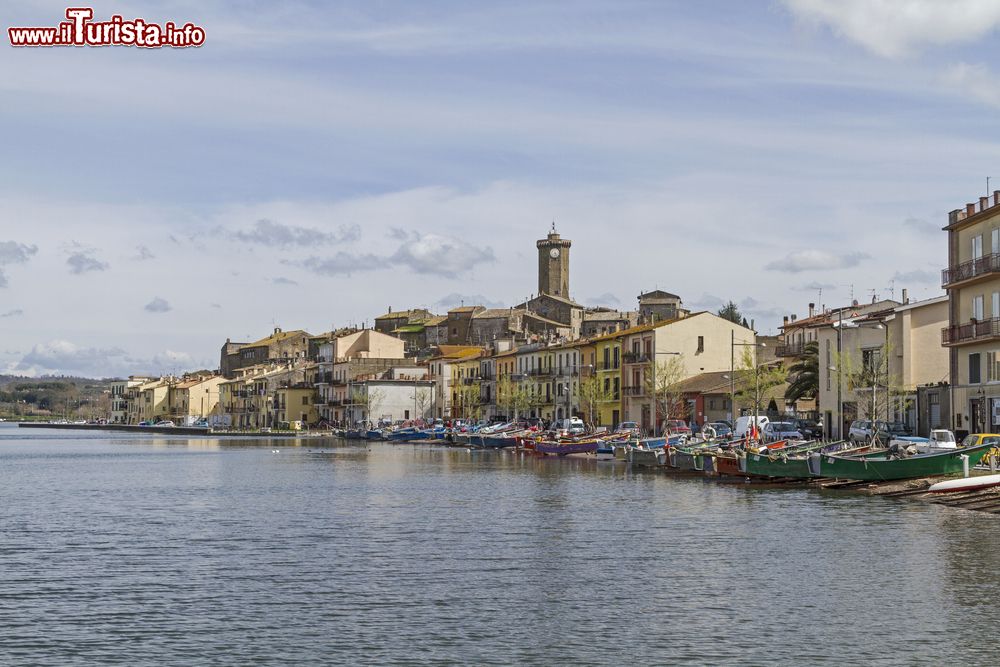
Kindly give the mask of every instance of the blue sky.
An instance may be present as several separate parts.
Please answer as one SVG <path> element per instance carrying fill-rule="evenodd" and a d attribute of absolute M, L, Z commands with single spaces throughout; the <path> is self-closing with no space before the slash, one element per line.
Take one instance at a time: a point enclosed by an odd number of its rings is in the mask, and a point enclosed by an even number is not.
<path fill-rule="evenodd" d="M 536 290 L 534 243 L 552 222 L 572 241 L 571 292 L 581 302 L 633 308 L 638 293 L 658 286 L 680 294 L 689 308 L 715 308 L 729 298 L 741 304 L 763 333 L 774 333 L 784 314 L 803 313 L 811 300 L 829 305 L 909 290 L 913 299 L 937 296 L 946 255 L 945 214 L 984 193 L 986 176 L 996 176 L 1000 3 L 987 2 L 788 0 L 784 2 L 585 2 L 102 3 L 94 6 L 97 20 L 113 14 L 204 26 L 206 46 L 187 50 L 113 48 L 0 49 L 0 118 L 5 149 L 0 155 L 0 370 L 33 374 L 66 372 L 105 375 L 216 366 L 221 342 L 262 337 L 274 326 L 315 331 L 371 321 L 389 306 L 445 309 L 459 301 L 511 305 Z M 4 26 L 56 25 L 66 5 L 30 1 L 5 12 Z"/>

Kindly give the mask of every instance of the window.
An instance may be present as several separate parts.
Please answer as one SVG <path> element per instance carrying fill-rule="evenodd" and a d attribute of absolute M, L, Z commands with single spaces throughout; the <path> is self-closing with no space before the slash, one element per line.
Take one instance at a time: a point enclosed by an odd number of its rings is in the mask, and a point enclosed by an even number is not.
<path fill-rule="evenodd" d="M 302 405 L 309 405 L 309 396 L 302 396 Z"/>
<path fill-rule="evenodd" d="M 991 245 L 991 252 L 994 254 L 1000 253 L 1000 228 L 996 228 L 992 230 L 991 235 L 992 244 Z"/>
<path fill-rule="evenodd" d="M 978 295 L 973 297 L 972 310 L 972 317 L 978 321 L 982 320 L 984 317 L 984 299 L 983 295 Z"/>
<path fill-rule="evenodd" d="M 991 316 L 993 318 L 1000 318 L 1000 292 L 996 291 L 992 293 Z"/>
<path fill-rule="evenodd" d="M 969 384 L 981 383 L 981 368 L 980 353 L 974 353 L 969 355 L 968 359 L 969 367 Z"/>
<path fill-rule="evenodd" d="M 696 353 L 703 353 L 704 351 L 704 336 L 698 336 L 698 340 L 697 349 Z"/>
<path fill-rule="evenodd" d="M 613 366 L 616 370 L 620 365 L 620 348 L 616 347 L 613 350 Z"/>
<path fill-rule="evenodd" d="M 715 399 L 710 399 L 709 402 L 709 409 L 711 410 L 715 410 L 716 408 L 716 403 Z"/>
<path fill-rule="evenodd" d="M 620 378 L 616 376 L 613 380 L 613 400 L 620 400 Z"/>
<path fill-rule="evenodd" d="M 987 353 L 987 382 L 994 382 L 1000 380 L 1000 352 L 992 351 Z"/>
<path fill-rule="evenodd" d="M 982 243 L 983 239 L 982 235 L 977 235 L 972 238 L 972 259 L 981 259 L 983 255 Z"/>
<path fill-rule="evenodd" d="M 610 348 L 605 347 L 603 351 L 603 368 L 606 369 L 610 368 Z"/>
<path fill-rule="evenodd" d="M 604 379 L 603 388 L 604 394 L 606 395 L 610 393 L 610 380 L 607 378 Z"/>

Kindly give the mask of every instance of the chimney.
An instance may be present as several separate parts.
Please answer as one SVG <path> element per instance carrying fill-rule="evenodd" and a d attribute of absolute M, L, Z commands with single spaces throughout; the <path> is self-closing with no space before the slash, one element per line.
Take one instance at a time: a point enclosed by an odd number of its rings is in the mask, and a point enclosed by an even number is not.
<path fill-rule="evenodd" d="M 388 308 L 388 313 L 391 314 L 392 312 L 392 308 L 391 304 Z"/>
<path fill-rule="evenodd" d="M 909 303 L 908 292 L 907 288 L 903 288 L 902 291 L 902 302 L 904 305 Z"/>
<path fill-rule="evenodd" d="M 789 322 L 789 317 L 788 315 L 784 315 L 783 318 L 783 325 L 787 326 Z"/>
<path fill-rule="evenodd" d="M 808 308 L 809 316 L 810 318 L 814 316 L 815 307 L 815 303 L 810 303 L 808 304 Z"/>

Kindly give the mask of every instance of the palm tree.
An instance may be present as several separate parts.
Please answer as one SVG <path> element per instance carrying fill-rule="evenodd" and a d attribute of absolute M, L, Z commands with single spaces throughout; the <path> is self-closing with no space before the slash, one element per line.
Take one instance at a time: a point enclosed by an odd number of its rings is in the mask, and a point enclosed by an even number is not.
<path fill-rule="evenodd" d="M 818 341 L 810 341 L 805 344 L 803 354 L 789 369 L 789 384 L 784 396 L 787 402 L 795 402 L 801 399 L 811 399 L 817 396 L 819 388 L 819 350 Z"/>

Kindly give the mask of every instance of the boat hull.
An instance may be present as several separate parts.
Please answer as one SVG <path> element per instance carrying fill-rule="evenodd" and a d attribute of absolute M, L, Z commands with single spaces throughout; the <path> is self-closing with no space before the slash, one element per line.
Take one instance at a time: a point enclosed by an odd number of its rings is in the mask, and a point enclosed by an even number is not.
<path fill-rule="evenodd" d="M 538 453 L 564 456 L 569 454 L 597 452 L 598 446 L 598 442 L 580 443 L 566 443 L 544 442 L 536 442 L 534 450 Z"/>
<path fill-rule="evenodd" d="M 885 454 L 865 455 L 857 457 L 844 457 L 826 454 L 813 454 L 813 458 L 818 459 L 820 476 L 841 479 L 864 481 L 884 481 L 955 474 L 963 471 L 963 455 L 969 457 L 968 466 L 973 467 L 991 449 L 992 445 L 988 444 L 975 447 L 962 448 L 938 453 L 918 455 L 899 459 L 888 459 Z"/>
<path fill-rule="evenodd" d="M 928 492 L 933 493 L 951 493 L 971 491 L 995 487 L 1000 485 L 1000 475 L 985 475 L 979 476 L 945 481 L 934 484 L 928 488 Z"/>

